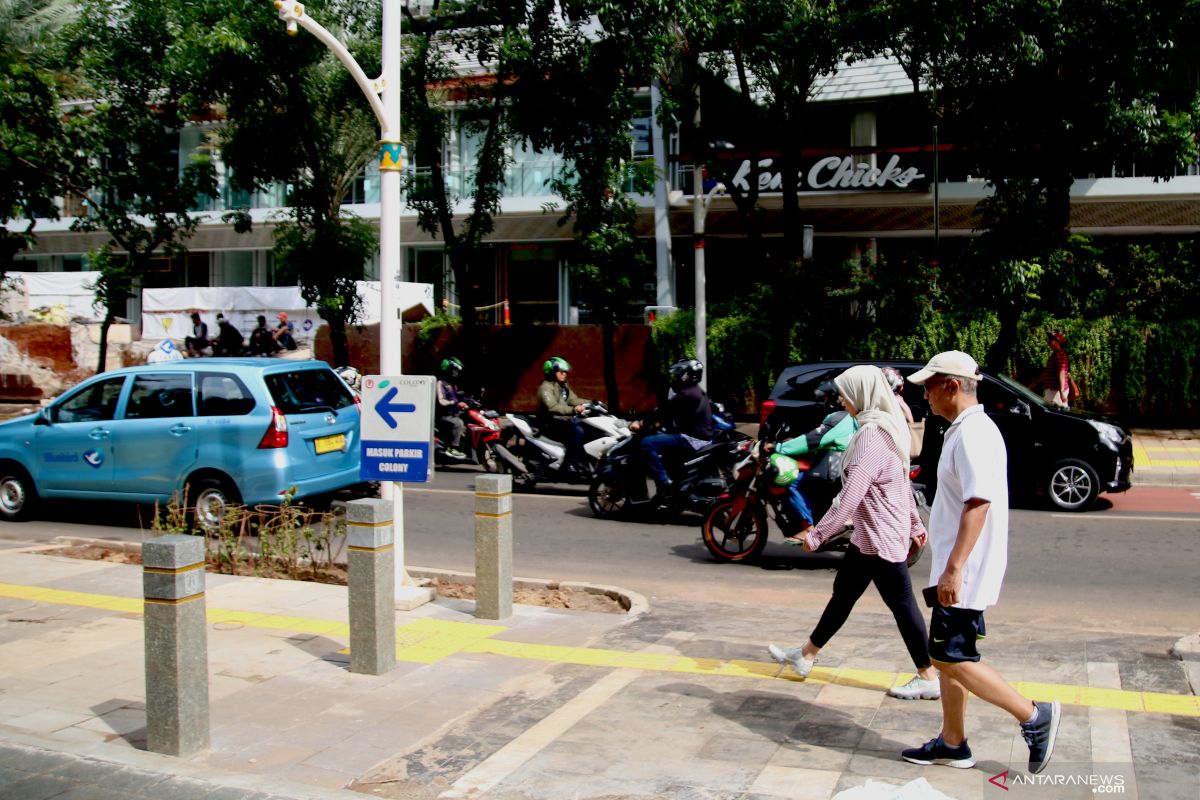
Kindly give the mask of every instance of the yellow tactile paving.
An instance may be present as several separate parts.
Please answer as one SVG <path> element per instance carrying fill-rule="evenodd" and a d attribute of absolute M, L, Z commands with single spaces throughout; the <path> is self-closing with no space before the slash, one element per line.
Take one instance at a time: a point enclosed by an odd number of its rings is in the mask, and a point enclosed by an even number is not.
<path fill-rule="evenodd" d="M 524 643 L 493 638 L 508 629 L 504 626 L 447 621 L 422 618 L 397 628 L 397 659 L 405 662 L 432 664 L 459 653 L 488 654 L 537 661 L 635 670 L 774 680 L 798 680 L 788 672 L 776 678 L 778 667 L 775 663 L 699 658 L 671 654 L 633 653 L 607 649 Z M 1013 684 L 1022 694 L 1040 700 L 1059 700 L 1065 704 L 1137 712 L 1200 717 L 1200 697 L 1045 683 L 1023 682 Z M 328 635 L 348 640 L 350 630 L 345 623 L 263 613 L 209 608 L 206 615 L 213 624 Z M 78 606 L 123 612 L 142 613 L 143 599 L 112 596 L 0 583 L 0 596 L 56 605 Z M 875 670 L 815 667 L 807 682 L 881 691 L 910 676 Z"/>

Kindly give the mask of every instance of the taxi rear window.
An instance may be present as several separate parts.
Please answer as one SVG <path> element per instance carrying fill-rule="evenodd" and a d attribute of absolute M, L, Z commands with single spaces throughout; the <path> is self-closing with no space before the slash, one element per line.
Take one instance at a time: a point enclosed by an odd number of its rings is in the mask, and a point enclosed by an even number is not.
<path fill-rule="evenodd" d="M 349 388 L 330 368 L 320 369 L 306 369 L 265 375 L 265 382 L 276 407 L 284 414 L 315 413 L 325 411 L 338 411 L 354 404 L 354 398 Z"/>

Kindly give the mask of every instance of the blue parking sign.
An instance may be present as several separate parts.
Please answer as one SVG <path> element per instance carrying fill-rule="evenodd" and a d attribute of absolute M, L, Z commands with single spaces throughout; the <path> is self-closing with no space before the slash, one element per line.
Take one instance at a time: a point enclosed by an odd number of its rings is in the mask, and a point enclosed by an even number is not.
<path fill-rule="evenodd" d="M 364 480 L 381 480 L 407 482 L 429 482 L 432 474 L 432 451 L 434 390 L 435 382 L 433 376 L 401 375 L 397 376 L 363 376 L 362 395 L 360 477 Z"/>

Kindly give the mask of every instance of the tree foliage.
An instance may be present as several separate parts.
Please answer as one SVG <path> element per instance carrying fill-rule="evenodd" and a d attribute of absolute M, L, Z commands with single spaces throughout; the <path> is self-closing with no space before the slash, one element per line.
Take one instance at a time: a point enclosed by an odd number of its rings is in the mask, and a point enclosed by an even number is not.
<path fill-rule="evenodd" d="M 203 198 L 216 196 L 217 184 L 211 157 L 202 151 L 181 159 L 179 134 L 191 121 L 204 117 L 208 106 L 196 73 L 178 68 L 182 48 L 174 33 L 187 19 L 187 7 L 162 0 L 87 0 L 82 4 L 80 21 L 69 28 L 67 42 L 79 65 L 81 95 L 90 101 L 69 111 L 65 119 L 71 149 L 85 155 L 71 160 L 68 175 L 69 190 L 87 204 L 87 215 L 76 217 L 75 230 L 105 230 L 110 238 L 109 248 L 128 257 L 134 289 L 155 258 L 175 256 L 187 251 L 184 243 L 194 232 L 199 220 L 189 213 Z M 114 303 L 110 296 L 101 337 L 98 370 L 105 367 L 107 326 L 112 322 Z"/>
<path fill-rule="evenodd" d="M 14 257 L 33 241 L 36 221 L 39 217 L 56 218 L 58 211 L 54 199 L 62 193 L 61 176 L 66 153 L 58 107 L 58 85 L 61 74 L 56 70 L 58 33 L 75 15 L 75 6 L 62 0 L 0 0 L 0 279 L 12 266 Z M 8 222 L 22 219 L 24 228 L 9 229 Z"/>

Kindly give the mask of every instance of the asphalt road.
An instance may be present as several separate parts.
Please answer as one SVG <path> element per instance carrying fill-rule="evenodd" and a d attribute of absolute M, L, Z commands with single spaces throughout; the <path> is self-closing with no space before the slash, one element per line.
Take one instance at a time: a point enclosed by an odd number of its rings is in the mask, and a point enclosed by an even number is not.
<path fill-rule="evenodd" d="M 1013 509 L 1009 567 L 1002 602 L 988 614 L 1001 619 L 1058 625 L 1070 619 L 1084 629 L 1190 633 L 1200 630 L 1200 493 L 1182 488 L 1135 488 L 1125 495 L 1102 499 L 1098 509 L 1078 514 L 1057 513 L 1033 506 Z M 768 613 L 793 614 L 811 626 L 828 596 L 839 555 L 808 555 L 781 543 L 776 528 L 760 565 L 714 564 L 699 538 L 699 517 L 688 515 L 627 522 L 596 520 L 590 513 L 583 488 L 548 486 L 514 498 L 514 574 L 529 577 L 584 581 L 621 586 L 651 597 L 753 605 Z M 473 572 L 473 483 L 479 472 L 464 469 L 437 473 L 430 485 L 408 484 L 404 490 L 406 562 L 411 565 Z M 0 523 L 0 539 L 46 540 L 59 536 L 86 536 L 137 540 L 148 534 L 152 509 L 121 504 L 56 503 L 43 507 L 37 520 L 25 523 Z M 929 564 L 925 559 L 912 569 L 916 585 L 927 581 Z M 884 609 L 872 590 L 861 600 L 865 607 Z"/>

